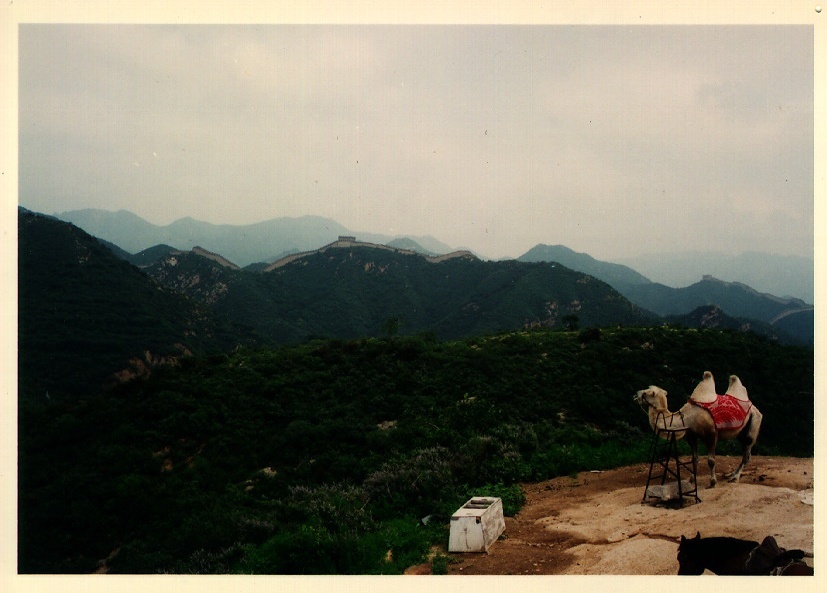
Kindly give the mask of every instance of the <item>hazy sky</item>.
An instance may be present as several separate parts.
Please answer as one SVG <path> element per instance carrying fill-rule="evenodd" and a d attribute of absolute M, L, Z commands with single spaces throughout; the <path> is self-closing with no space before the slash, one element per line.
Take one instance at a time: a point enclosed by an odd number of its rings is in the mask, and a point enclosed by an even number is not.
<path fill-rule="evenodd" d="M 661 251 L 718 250 L 734 254 L 754 250 L 813 257 L 813 30 L 811 26 L 412 26 L 280 25 L 268 26 L 22 25 L 19 30 L 19 202 L 44 214 L 84 208 L 127 209 L 158 225 L 186 216 L 214 223 L 245 224 L 282 216 L 320 215 L 332 218 L 354 231 L 434 236 L 454 247 L 470 247 L 486 257 L 519 256 L 537 243 L 562 244 L 604 260 Z"/>

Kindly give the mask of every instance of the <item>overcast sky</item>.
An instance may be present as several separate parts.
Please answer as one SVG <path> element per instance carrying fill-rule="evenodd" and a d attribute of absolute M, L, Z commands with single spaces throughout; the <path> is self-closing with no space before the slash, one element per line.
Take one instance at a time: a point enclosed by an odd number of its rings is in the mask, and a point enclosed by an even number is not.
<path fill-rule="evenodd" d="M 813 255 L 813 30 L 811 26 L 386 26 L 305 25 L 244 26 L 21 25 L 19 31 L 19 202 L 25 207 L 45 214 L 84 208 L 127 209 L 158 225 L 187 216 L 214 223 L 245 224 L 282 216 L 320 215 L 334 219 L 354 231 L 434 236 L 454 247 L 468 247 L 487 257 L 518 256 L 538 243 L 561 244 L 606 260 L 654 252 L 692 250 Z"/>

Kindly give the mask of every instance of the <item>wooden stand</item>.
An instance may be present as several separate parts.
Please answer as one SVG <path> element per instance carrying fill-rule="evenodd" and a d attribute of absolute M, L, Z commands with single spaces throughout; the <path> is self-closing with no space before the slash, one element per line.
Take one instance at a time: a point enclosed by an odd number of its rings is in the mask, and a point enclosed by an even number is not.
<path fill-rule="evenodd" d="M 664 429 L 656 429 L 653 433 L 653 438 L 650 455 L 650 467 L 643 502 L 647 502 L 651 498 L 659 498 L 664 501 L 676 499 L 682 507 L 687 498 L 694 498 L 694 502 L 700 502 L 697 486 L 697 469 L 692 458 L 687 461 L 681 460 L 677 444 L 679 437 L 683 437 L 687 429 L 683 427 L 669 427 Z M 676 478 L 677 482 L 666 483 L 668 477 Z M 660 417 L 657 425 L 662 422 Z"/>

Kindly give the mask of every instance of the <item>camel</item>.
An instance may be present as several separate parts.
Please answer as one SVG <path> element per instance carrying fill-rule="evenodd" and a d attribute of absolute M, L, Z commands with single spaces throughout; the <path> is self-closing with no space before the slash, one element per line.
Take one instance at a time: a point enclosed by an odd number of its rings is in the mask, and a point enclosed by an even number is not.
<path fill-rule="evenodd" d="M 651 428 L 657 431 L 683 429 L 676 432 L 676 438 L 686 438 L 692 452 L 693 465 L 697 474 L 698 453 L 697 446 L 699 440 L 704 443 L 707 450 L 707 460 L 711 475 L 710 488 L 715 487 L 717 483 L 715 467 L 715 451 L 718 440 L 738 439 L 742 447 L 742 459 L 736 470 L 723 476 L 731 482 L 737 482 L 743 469 L 748 463 L 751 457 L 751 451 L 757 439 L 763 415 L 755 406 L 750 404 L 745 420 L 739 425 L 716 427 L 712 413 L 699 404 L 710 403 L 710 386 L 714 394 L 714 379 L 710 372 L 706 371 L 701 382 L 696 388 L 689 400 L 680 410 L 673 412 L 668 411 L 667 392 L 661 388 L 653 385 L 636 393 L 634 399 L 640 406 L 646 406 Z M 746 389 L 736 375 L 731 375 L 727 392 L 738 400 L 745 403 L 745 408 L 749 401 Z"/>

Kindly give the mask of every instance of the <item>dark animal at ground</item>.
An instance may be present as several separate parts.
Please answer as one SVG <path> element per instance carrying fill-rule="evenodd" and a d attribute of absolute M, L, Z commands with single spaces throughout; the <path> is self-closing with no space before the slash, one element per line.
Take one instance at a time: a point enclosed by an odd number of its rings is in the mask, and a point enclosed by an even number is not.
<path fill-rule="evenodd" d="M 678 551 L 679 575 L 699 575 L 708 570 L 718 575 L 746 575 L 753 576 L 764 575 L 785 576 L 814 575 L 814 570 L 802 560 L 807 554 L 801 550 L 788 550 L 779 547 L 773 536 L 767 536 L 760 545 L 757 541 L 739 539 L 731 537 L 715 537 L 701 538 L 699 532 L 694 538 L 688 539 L 682 535 Z"/>

